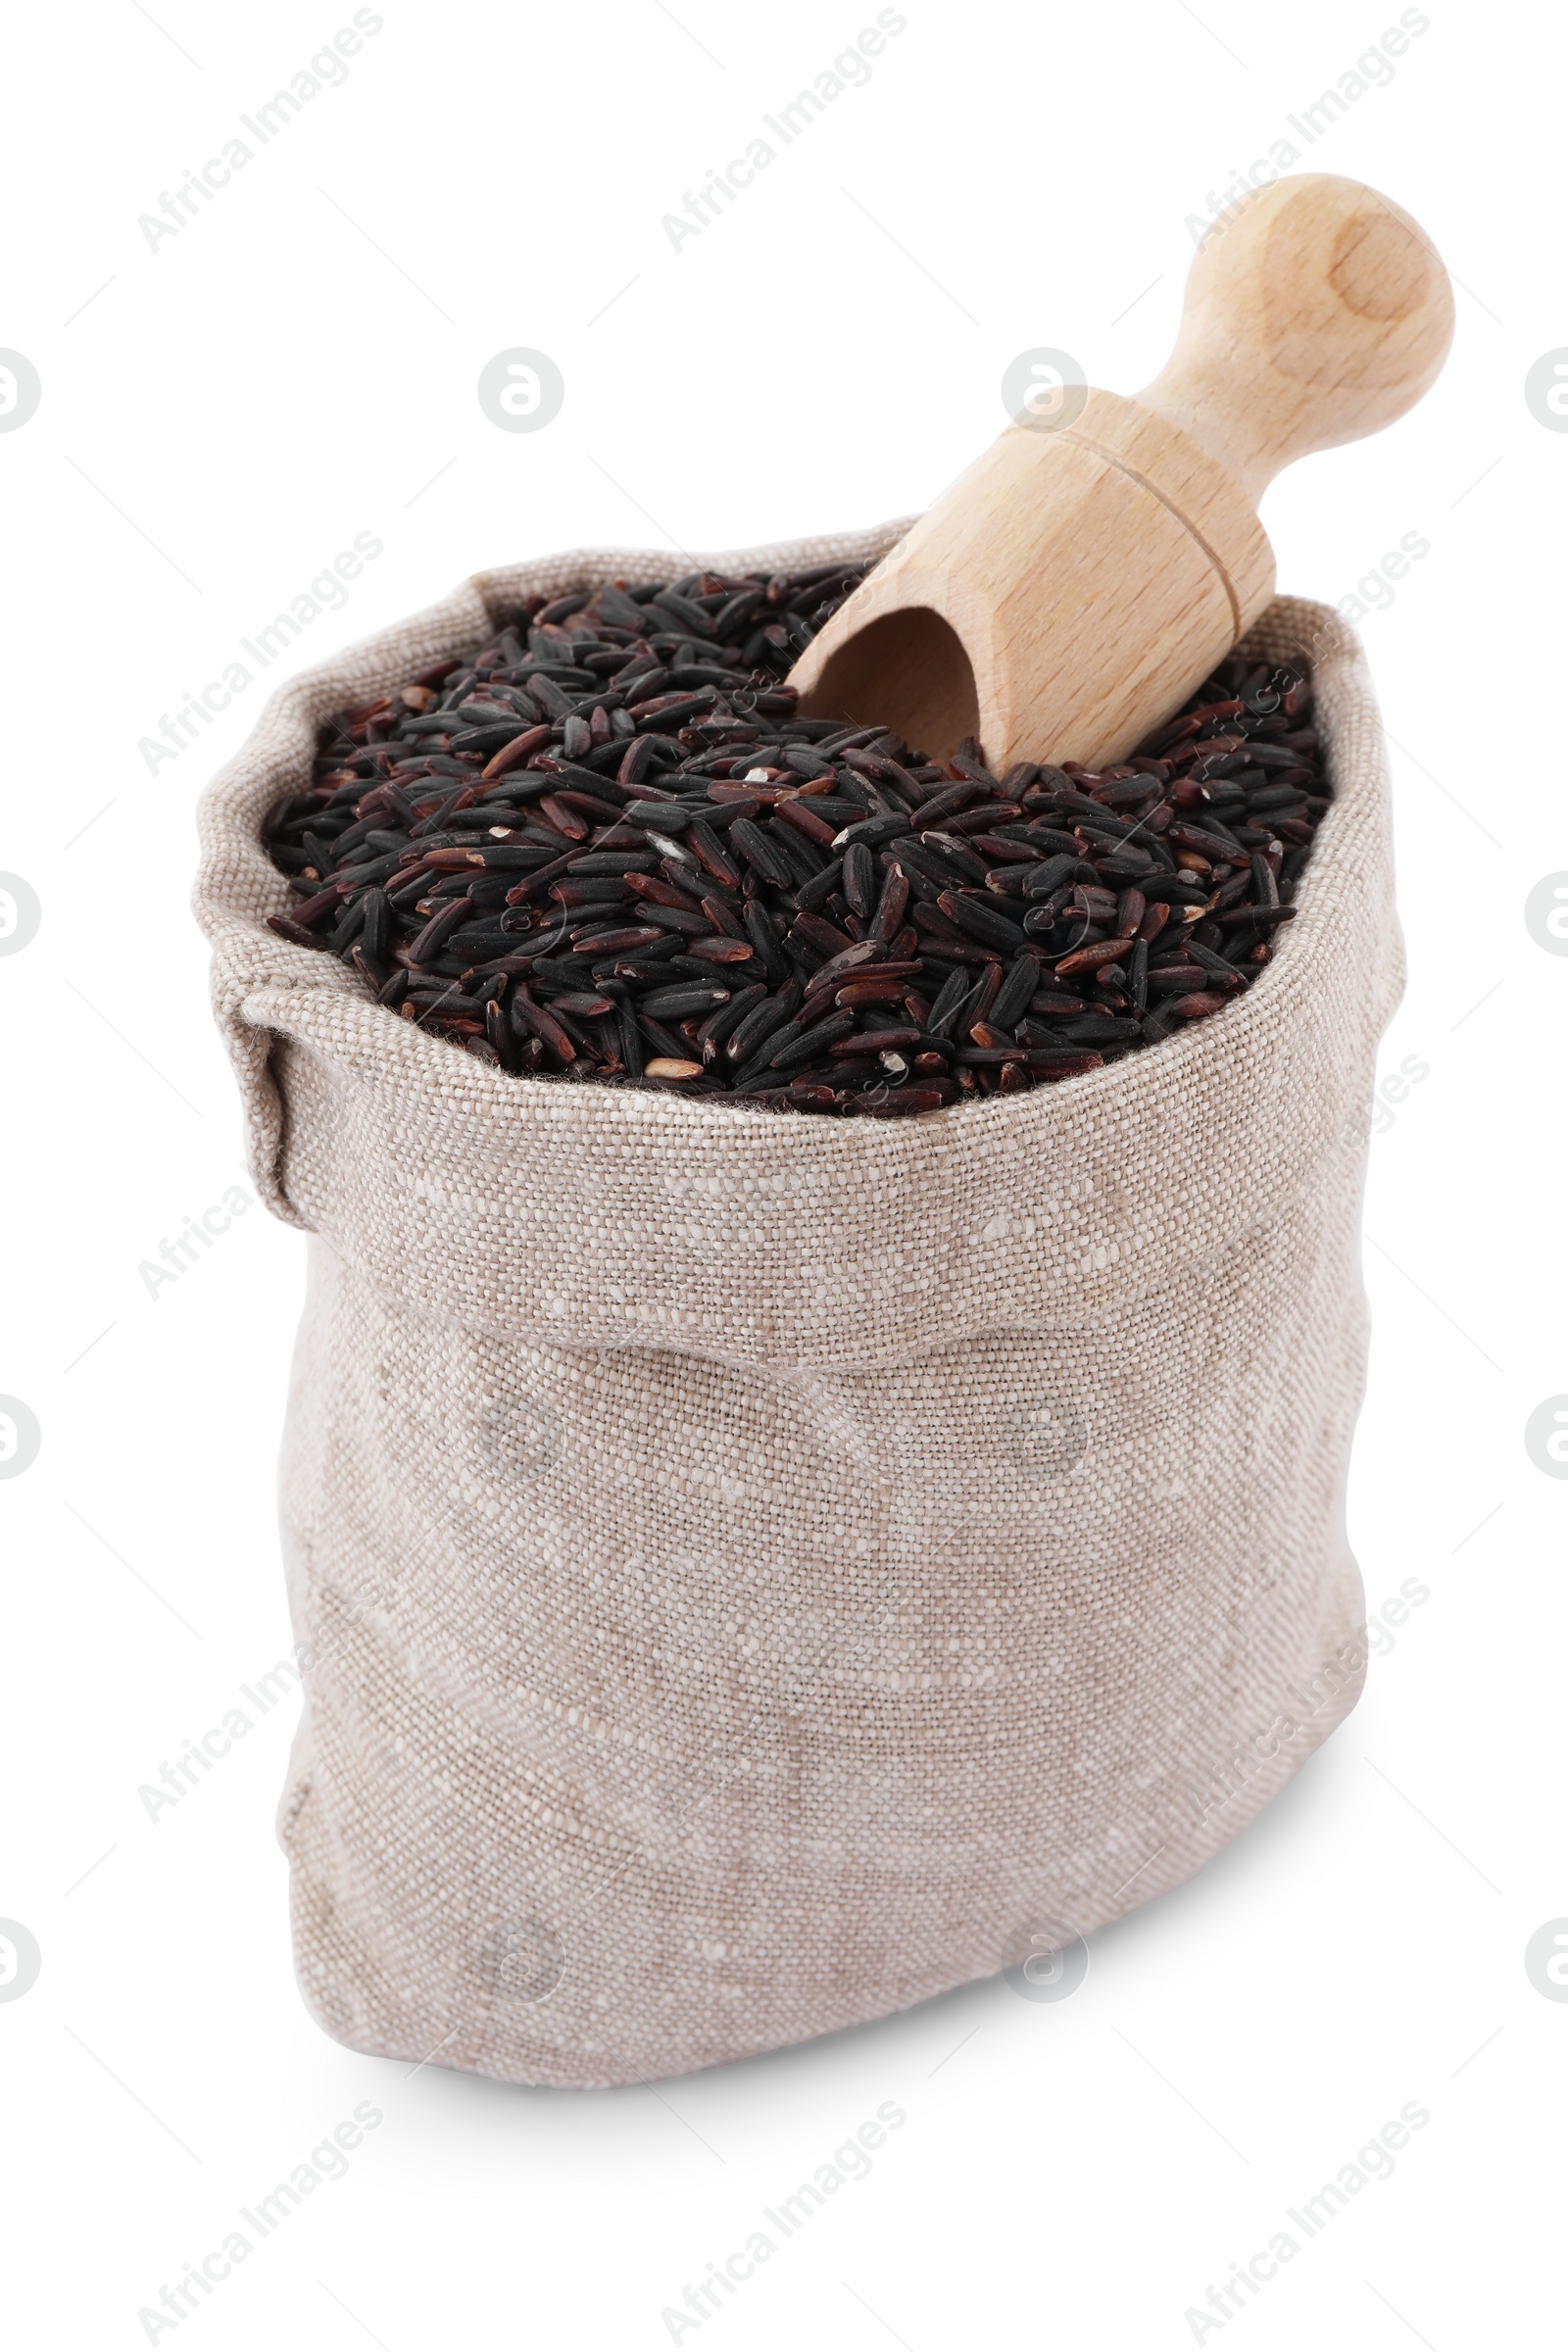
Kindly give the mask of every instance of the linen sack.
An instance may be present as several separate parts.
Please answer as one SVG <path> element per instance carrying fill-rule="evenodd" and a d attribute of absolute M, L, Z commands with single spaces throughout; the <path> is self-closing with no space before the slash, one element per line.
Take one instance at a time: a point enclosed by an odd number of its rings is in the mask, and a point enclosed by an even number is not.
<path fill-rule="evenodd" d="M 254 1181 L 275 1213 L 312 1237 L 281 1464 L 281 1529 L 306 1698 L 281 1814 L 300 1981 L 320 2025 L 355 2049 L 537 2084 L 589 2087 L 669 2076 L 867 2021 L 1009 1966 L 1032 1990 L 1071 1971 L 1076 1938 L 1186 1880 L 1256 1815 L 1356 1699 L 1365 1667 L 1362 1591 L 1345 1532 L 1345 1478 L 1366 1356 L 1358 1223 L 1375 1048 L 1402 986 L 1380 722 L 1359 644 L 1327 607 L 1278 599 L 1249 639 L 1261 659 L 1311 651 L 1336 794 L 1276 961 L 1224 1011 L 1095 1074 L 902 1122 L 836 1120 L 502 1073 L 377 1006 L 342 963 L 272 935 L 262 918 L 292 902 L 260 842 L 269 808 L 307 781 L 318 724 L 492 633 L 525 594 L 668 574 L 661 552 L 577 552 L 489 574 L 284 686 L 203 801 L 198 914 L 213 944 L 215 1007 L 240 1079 Z M 885 552 L 903 526 L 706 559 L 734 571 Z"/>

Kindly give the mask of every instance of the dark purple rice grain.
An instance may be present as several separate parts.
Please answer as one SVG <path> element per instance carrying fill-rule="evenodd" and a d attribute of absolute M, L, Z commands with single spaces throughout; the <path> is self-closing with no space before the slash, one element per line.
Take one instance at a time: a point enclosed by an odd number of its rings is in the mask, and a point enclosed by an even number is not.
<path fill-rule="evenodd" d="M 505 1072 L 731 1095 L 768 1107 L 897 1116 L 1075 1076 L 1222 1009 L 1277 954 L 1329 796 L 1305 669 L 1227 662 L 1137 754 L 1103 771 L 1022 761 L 998 779 L 972 740 L 939 765 L 885 729 L 800 718 L 783 675 L 868 566 L 842 564 L 742 581 L 711 573 L 533 599 L 498 636 L 321 729 L 314 782 L 271 812 L 266 842 L 298 902 L 270 922 L 285 938 L 339 954 L 382 1004 Z"/>

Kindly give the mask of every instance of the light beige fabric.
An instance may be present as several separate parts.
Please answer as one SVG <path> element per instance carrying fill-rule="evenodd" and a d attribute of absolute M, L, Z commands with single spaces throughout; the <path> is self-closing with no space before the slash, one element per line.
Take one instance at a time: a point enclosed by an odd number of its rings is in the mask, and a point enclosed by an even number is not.
<path fill-rule="evenodd" d="M 267 807 L 305 778 L 318 721 L 481 636 L 527 591 L 668 573 L 667 555 L 599 550 L 492 574 L 286 686 L 204 800 L 198 913 L 213 943 L 215 1002 L 244 1094 L 255 1180 L 276 1212 L 314 1236 L 281 1466 L 284 1544 L 308 1692 L 282 1818 L 306 1998 L 327 2031 L 358 2049 L 566 2087 L 662 2077 L 874 2018 L 1018 1960 L 1037 1922 L 1085 1933 L 1186 1879 L 1245 1825 L 1355 1699 L 1364 1667 L 1360 1583 L 1344 1533 L 1345 1472 L 1365 1364 L 1358 1217 L 1374 1049 L 1401 988 L 1381 728 L 1359 645 L 1328 609 L 1280 599 L 1250 640 L 1269 657 L 1310 646 L 1337 792 L 1278 961 L 1225 1012 L 1088 1078 L 898 1123 L 833 1120 L 505 1075 L 373 1005 L 345 967 L 265 929 L 290 896 L 258 842 Z M 885 549 L 889 530 L 712 559 L 732 569 Z"/>

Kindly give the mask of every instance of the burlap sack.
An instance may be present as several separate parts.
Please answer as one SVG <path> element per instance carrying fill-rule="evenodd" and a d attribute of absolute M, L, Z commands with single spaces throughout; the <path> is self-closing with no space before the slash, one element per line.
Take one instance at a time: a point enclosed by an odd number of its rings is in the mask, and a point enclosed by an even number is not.
<path fill-rule="evenodd" d="M 290 896 L 258 841 L 264 812 L 307 776 L 317 723 L 489 632 L 524 592 L 668 573 L 666 554 L 599 550 L 490 574 L 284 687 L 204 800 L 198 913 L 213 943 L 216 1006 L 244 1093 L 255 1182 L 277 1214 L 313 1236 L 282 1463 L 283 1536 L 307 1697 L 282 1814 L 305 1995 L 326 2031 L 360 2050 L 563 2087 L 663 2077 L 869 2020 L 1022 1959 L 1049 1984 L 1052 1949 L 1184 1881 L 1245 1826 L 1355 1700 L 1364 1667 L 1361 1588 L 1343 1526 L 1347 1462 L 1365 1363 L 1357 1229 L 1374 1050 L 1401 987 L 1380 724 L 1358 643 L 1326 608 L 1280 599 L 1252 636 L 1260 655 L 1312 647 L 1337 793 L 1278 962 L 1221 1014 L 1088 1078 L 898 1123 L 836 1121 L 502 1074 L 371 1004 L 347 969 L 264 928 Z M 885 550 L 898 527 L 713 559 L 729 569 Z"/>

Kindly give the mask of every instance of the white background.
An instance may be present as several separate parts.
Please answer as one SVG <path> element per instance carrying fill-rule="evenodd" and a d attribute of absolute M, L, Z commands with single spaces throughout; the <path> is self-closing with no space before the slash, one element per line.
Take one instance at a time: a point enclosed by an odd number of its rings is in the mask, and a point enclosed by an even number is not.
<path fill-rule="evenodd" d="M 1 962 L 8 1234 L 0 1385 L 39 1418 L 38 1459 L 0 1488 L 5 1642 L 0 1911 L 37 1936 L 43 1973 L 0 2017 L 8 2341 L 110 2348 L 148 2340 L 136 2314 L 364 2099 L 385 2118 L 351 2162 L 164 2342 L 229 2347 L 660 2346 L 663 2311 L 885 2100 L 907 2111 L 874 2165 L 686 2341 L 750 2347 L 1185 2346 L 1188 2312 L 1408 2101 L 1431 2122 L 1209 2344 L 1400 2349 L 1534 2343 L 1563 2200 L 1560 2106 L 1568 2011 L 1527 1981 L 1526 1940 L 1568 1908 L 1561 1804 L 1564 1487 L 1527 1458 L 1525 1418 L 1568 1384 L 1561 1251 L 1559 1050 L 1568 966 L 1526 932 L 1526 892 L 1567 863 L 1561 675 L 1565 436 L 1526 408 L 1526 370 L 1568 338 L 1560 191 L 1561 29 L 1544 15 L 1440 0 L 1396 66 L 1309 149 L 1287 126 L 1399 18 L 1393 5 L 1152 0 L 1075 11 L 908 0 L 906 30 L 714 225 L 673 252 L 660 221 L 875 18 L 865 0 L 524 7 L 393 0 L 353 65 L 176 235 L 150 249 L 136 221 L 351 19 L 334 0 L 277 0 L 266 11 L 102 0 L 11 20 L 0 338 L 40 371 L 39 412 L 0 443 L 5 524 L 0 867 L 28 879 L 44 908 L 37 939 Z M 271 1483 L 304 1244 L 255 1207 L 156 1298 L 137 1268 L 238 1179 L 237 1098 L 206 1010 L 203 949 L 187 911 L 198 790 L 257 719 L 269 680 L 151 775 L 137 747 L 362 531 L 385 549 L 292 657 L 313 662 L 491 564 L 595 541 L 697 550 L 875 520 L 925 505 L 1002 424 L 1001 372 L 1027 346 L 1059 345 L 1123 392 L 1154 374 L 1173 333 L 1196 215 L 1281 135 L 1314 168 L 1365 177 L 1415 213 L 1459 280 L 1454 355 L 1425 405 L 1379 440 L 1308 461 L 1264 503 L 1284 588 L 1339 601 L 1408 532 L 1431 546 L 1364 626 L 1392 736 L 1409 986 L 1380 1067 L 1425 1066 L 1373 1142 L 1365 1257 L 1376 1334 L 1353 1476 L 1352 1530 L 1372 1608 L 1421 1583 L 1360 1707 L 1290 1790 L 1195 1884 L 1094 1938 L 1087 1984 L 1054 2006 L 988 1981 L 863 2032 L 650 2090 L 554 2095 L 361 2058 L 321 2037 L 291 1984 L 284 1867 L 271 1832 L 293 1709 L 281 1706 L 176 1809 L 149 1822 L 136 1790 L 287 1647 Z M 514 344 L 555 357 L 567 398 L 547 431 L 502 434 L 476 403 L 480 367 Z"/>

